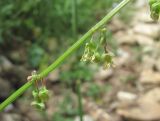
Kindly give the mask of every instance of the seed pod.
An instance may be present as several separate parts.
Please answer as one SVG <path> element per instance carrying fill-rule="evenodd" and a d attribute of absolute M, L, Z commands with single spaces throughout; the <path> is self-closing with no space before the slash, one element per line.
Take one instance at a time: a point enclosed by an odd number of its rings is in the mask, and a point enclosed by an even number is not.
<path fill-rule="evenodd" d="M 101 29 L 101 31 L 100 35 L 101 33 L 100 38 L 100 44 L 105 44 L 106 38 L 106 30 L 107 32 L 106 28 L 102 28 L 104 29 Z"/>
<path fill-rule="evenodd" d="M 45 86 L 44 86 L 40 88 L 39 93 L 39 98 L 40 98 L 42 102 L 46 102 L 49 98 L 49 92 Z"/>
<path fill-rule="evenodd" d="M 105 69 L 108 69 L 111 65 L 112 67 L 113 61 L 113 53 L 104 53 L 102 56 L 103 64 Z"/>
<path fill-rule="evenodd" d="M 33 106 L 37 109 L 41 110 L 45 109 L 45 104 L 42 102 L 34 101 L 30 104 Z"/>
<path fill-rule="evenodd" d="M 91 40 L 88 44 L 88 48 L 91 50 L 95 50 L 96 49 L 96 45 L 98 45 Z"/>
<path fill-rule="evenodd" d="M 39 92 L 37 90 L 33 90 L 32 93 L 32 94 L 34 98 L 34 100 L 39 100 Z"/>

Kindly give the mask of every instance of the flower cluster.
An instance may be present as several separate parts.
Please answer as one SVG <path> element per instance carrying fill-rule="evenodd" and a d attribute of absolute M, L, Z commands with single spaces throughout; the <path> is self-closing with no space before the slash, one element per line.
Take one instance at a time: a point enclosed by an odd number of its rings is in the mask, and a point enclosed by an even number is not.
<path fill-rule="evenodd" d="M 49 92 L 45 86 L 42 87 L 41 86 L 38 90 L 34 90 L 33 89 L 32 94 L 34 98 L 34 101 L 30 104 L 35 107 L 36 107 L 36 108 L 41 110 L 44 109 L 45 109 L 45 104 L 44 104 L 49 98 Z"/>
<path fill-rule="evenodd" d="M 160 12 L 160 0 L 149 0 L 149 4 L 151 13 L 151 18 L 156 21 L 159 20 Z"/>
<path fill-rule="evenodd" d="M 99 35 L 98 41 L 94 40 L 94 39 L 93 35 L 90 41 L 86 43 L 84 53 L 81 59 L 81 61 L 95 63 L 103 65 L 103 66 L 105 69 L 110 67 L 113 63 L 113 53 L 110 52 L 105 49 L 107 48 L 103 45 L 106 45 L 106 29 L 104 28 L 100 30 Z"/>
<path fill-rule="evenodd" d="M 42 110 L 45 109 L 45 103 L 49 98 L 49 92 L 44 83 L 45 80 L 40 81 L 42 82 L 42 86 L 39 88 L 36 80 L 35 83 L 35 88 L 32 92 L 32 93 L 34 100 L 31 104 L 33 106 L 38 109 Z M 32 74 L 32 78 L 33 77 L 37 75 L 35 70 L 34 72 L 33 70 Z"/>

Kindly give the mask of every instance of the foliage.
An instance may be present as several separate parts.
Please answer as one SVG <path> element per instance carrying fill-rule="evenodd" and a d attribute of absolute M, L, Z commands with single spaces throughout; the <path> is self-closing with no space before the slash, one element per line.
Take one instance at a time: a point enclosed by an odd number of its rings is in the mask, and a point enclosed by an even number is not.
<path fill-rule="evenodd" d="M 106 49 L 106 43 L 107 45 L 106 40 L 107 38 L 106 33 L 106 29 L 104 28 L 100 30 L 100 33 L 98 33 L 98 37 L 94 38 L 93 35 L 89 42 L 86 43 L 84 53 L 81 59 L 81 61 L 95 63 L 102 64 L 106 70 L 108 68 L 111 66 L 112 66 L 113 62 L 112 60 L 113 54 Z"/>
<path fill-rule="evenodd" d="M 119 19 L 123 21 L 125 23 L 130 24 L 130 20 L 132 19 L 134 15 L 134 10 L 135 12 L 136 8 L 134 4 L 136 1 L 133 1 L 129 3 L 128 6 L 126 6 L 123 10 L 122 9 L 118 15 Z M 124 15 L 124 13 L 125 13 L 125 14 Z"/>
<path fill-rule="evenodd" d="M 39 66 L 43 57 L 45 53 L 45 51 L 40 47 L 36 44 L 32 44 L 30 48 L 28 50 L 28 56 L 29 60 L 28 58 L 29 64 L 31 64 L 32 68 L 33 66 L 34 68 Z"/>
<path fill-rule="evenodd" d="M 149 0 L 150 9 L 151 13 L 151 18 L 156 21 L 159 20 L 160 12 L 160 0 Z"/>
<path fill-rule="evenodd" d="M 81 62 L 77 63 L 78 62 L 71 64 L 73 65 L 70 70 L 65 70 L 62 72 L 60 78 L 61 76 L 61 80 L 64 80 L 62 81 L 68 85 L 71 85 L 73 81 L 77 80 L 78 79 L 84 80 L 87 81 L 91 80 L 93 76 L 93 74 L 95 70 L 94 68 L 93 70 L 93 67 L 91 72 L 91 68 L 89 65 L 87 69 L 86 65 L 87 66 L 85 63 Z"/>
<path fill-rule="evenodd" d="M 92 82 L 89 86 L 87 91 L 86 94 L 88 96 L 92 97 L 94 99 L 99 99 L 103 96 L 101 95 L 111 90 L 112 88 L 112 86 L 108 84 L 106 85 L 101 85 L 101 86 L 97 84 Z"/>
<path fill-rule="evenodd" d="M 67 36 L 69 37 L 71 34 L 71 22 L 70 17 L 72 16 L 71 13 L 71 9 L 72 1 L 70 0 L 65 1 L 53 0 L 20 0 L 15 0 L 14 2 L 11 0 L 7 0 L 3 1 L 0 1 L 0 12 L 1 20 L 0 18 L 1 36 L 1 41 L 19 41 L 23 42 L 25 40 L 38 41 L 38 43 L 44 42 L 44 44 L 48 36 L 55 36 L 59 38 L 62 37 Z M 78 0 L 78 6 L 79 10 L 78 15 L 80 19 L 78 19 L 78 28 L 79 32 L 83 32 L 87 30 L 93 23 L 95 23 L 97 15 L 99 15 L 99 12 L 102 12 L 104 8 L 110 9 L 113 4 L 113 3 L 118 0 L 101 0 L 101 2 L 95 0 L 89 1 L 82 0 Z M 64 42 L 60 41 L 59 43 L 60 45 Z M 63 36 L 62 35 L 61 33 L 63 33 Z M 96 11 L 94 12 L 91 11 Z"/>
<path fill-rule="evenodd" d="M 53 121 L 74 121 L 74 119 L 69 117 L 66 117 L 57 112 L 57 114 L 56 112 L 53 116 Z"/>
<path fill-rule="evenodd" d="M 67 91 L 65 95 L 64 93 L 63 102 L 62 100 L 59 104 L 59 113 L 63 114 L 61 115 L 67 114 L 65 115 L 73 116 L 77 115 L 77 112 L 78 114 L 76 107 L 75 109 L 74 100 L 71 94 L 73 94 L 69 91 Z"/>

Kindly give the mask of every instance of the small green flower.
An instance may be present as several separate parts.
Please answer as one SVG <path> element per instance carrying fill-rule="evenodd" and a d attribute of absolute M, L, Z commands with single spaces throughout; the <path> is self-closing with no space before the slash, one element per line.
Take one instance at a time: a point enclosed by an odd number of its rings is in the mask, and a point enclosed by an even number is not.
<path fill-rule="evenodd" d="M 91 59 L 93 54 L 96 47 L 95 42 L 94 44 L 91 40 L 90 42 L 86 43 L 84 53 L 81 59 L 81 61 L 85 61 L 84 62 L 92 60 Z"/>
<path fill-rule="evenodd" d="M 113 55 L 114 57 L 113 53 L 104 53 L 102 56 L 103 64 L 105 69 L 107 69 L 113 65 Z"/>
<path fill-rule="evenodd" d="M 101 29 L 100 34 L 100 44 L 105 44 L 106 42 L 106 37 L 107 39 L 106 34 L 107 29 L 106 28 L 102 28 L 104 29 Z"/>
<path fill-rule="evenodd" d="M 32 93 L 34 100 L 31 104 L 33 106 L 38 109 L 44 109 L 45 108 L 45 104 L 44 104 L 49 98 L 49 92 L 45 86 L 43 82 L 42 85 L 43 86 L 39 88 L 37 83 L 37 79 L 34 83 L 35 83 L 34 87 L 35 86 L 33 91 L 32 92 Z M 37 75 L 36 71 L 33 71 L 32 73 L 32 77 L 38 76 Z"/>
<path fill-rule="evenodd" d="M 100 53 L 96 52 L 95 52 L 91 59 L 91 62 L 94 63 L 99 63 L 101 61 L 101 57 Z"/>
<path fill-rule="evenodd" d="M 44 109 L 45 108 L 45 104 L 44 104 L 49 98 L 49 92 L 45 86 L 44 86 L 40 88 L 32 91 L 32 94 L 34 98 L 34 101 L 30 104 L 33 106 L 37 108 L 38 109 Z"/>
<path fill-rule="evenodd" d="M 87 62 L 85 61 L 89 60 L 90 56 L 90 52 L 89 43 L 86 43 L 85 48 L 84 54 L 83 55 L 81 59 L 81 61 Z"/>
<path fill-rule="evenodd" d="M 45 108 L 45 104 L 44 103 L 39 101 L 40 102 L 36 101 L 34 101 L 30 104 L 37 109 L 42 110 L 46 109 Z"/>
<path fill-rule="evenodd" d="M 39 93 L 39 98 L 40 98 L 42 102 L 46 102 L 49 98 L 49 92 L 45 86 L 44 86 L 40 88 Z"/>
<path fill-rule="evenodd" d="M 86 44 L 85 48 L 84 53 L 81 60 L 82 61 L 86 62 L 87 61 L 93 63 L 102 64 L 106 70 L 108 68 L 111 66 L 112 66 L 113 62 L 113 54 L 111 53 L 109 53 L 109 51 L 104 50 L 104 46 L 106 43 L 106 37 L 107 39 L 106 32 L 106 28 L 104 28 L 100 30 L 99 34 L 99 38 L 97 42 L 93 42 L 93 35 L 92 38 L 90 41 L 91 42 L 86 43 Z"/>
<path fill-rule="evenodd" d="M 39 100 L 39 91 L 38 90 L 34 90 L 33 89 L 32 94 L 34 98 L 34 100 Z"/>

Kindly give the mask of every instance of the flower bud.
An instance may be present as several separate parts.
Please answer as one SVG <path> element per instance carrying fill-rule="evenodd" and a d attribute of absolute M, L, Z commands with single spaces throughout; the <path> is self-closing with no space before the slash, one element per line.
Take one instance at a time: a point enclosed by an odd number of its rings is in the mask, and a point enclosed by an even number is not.
<path fill-rule="evenodd" d="M 112 67 L 113 61 L 113 55 L 114 57 L 113 53 L 104 53 L 102 56 L 103 64 L 105 69 L 108 69 L 111 65 Z"/>
<path fill-rule="evenodd" d="M 43 102 L 33 101 L 31 104 L 31 106 L 33 106 L 38 109 L 41 110 L 45 109 L 45 104 Z"/>
<path fill-rule="evenodd" d="M 91 62 L 95 63 L 99 63 L 101 61 L 101 57 L 100 53 L 96 52 L 93 56 L 92 55 Z"/>
<path fill-rule="evenodd" d="M 39 100 L 39 92 L 37 90 L 33 90 L 32 93 L 32 94 L 34 98 L 34 100 Z"/>
<path fill-rule="evenodd" d="M 49 92 L 46 87 L 42 86 L 44 87 L 41 87 L 39 91 L 39 95 L 38 95 L 42 102 L 46 102 L 49 98 Z"/>

